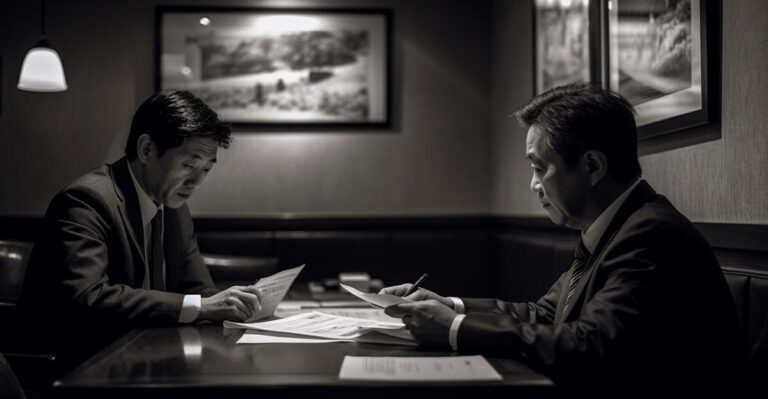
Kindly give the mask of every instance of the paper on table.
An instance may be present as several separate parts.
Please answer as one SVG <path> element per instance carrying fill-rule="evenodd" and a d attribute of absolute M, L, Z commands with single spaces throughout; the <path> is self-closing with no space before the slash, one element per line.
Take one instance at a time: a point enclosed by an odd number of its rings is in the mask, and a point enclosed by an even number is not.
<path fill-rule="evenodd" d="M 391 381 L 485 381 L 503 380 L 502 378 L 483 356 L 425 357 L 367 357 L 345 356 L 339 375 L 340 380 L 368 380 Z"/>
<path fill-rule="evenodd" d="M 334 339 L 351 339 L 359 336 L 367 330 L 374 329 L 388 329 L 395 330 L 404 328 L 404 323 L 386 322 L 332 315 L 314 311 L 312 312 L 299 314 L 276 320 L 253 323 L 240 323 L 228 321 L 224 322 L 224 328 L 243 328 L 311 336 Z"/>
<path fill-rule="evenodd" d="M 389 306 L 411 301 L 404 298 L 389 294 L 383 294 L 365 293 L 353 287 L 343 284 L 338 285 L 353 295 L 379 308 L 385 308 Z"/>
<path fill-rule="evenodd" d="M 261 306 L 261 310 L 252 315 L 248 320 L 249 322 L 272 316 L 275 310 L 285 296 L 293 282 L 305 265 L 284 270 L 270 276 L 261 278 L 255 283 L 255 287 L 261 290 L 262 296 L 260 302 Z"/>
<path fill-rule="evenodd" d="M 224 328 L 243 328 L 287 334 L 348 341 L 391 344 L 416 345 L 415 338 L 406 330 L 401 322 L 388 322 L 355 318 L 326 314 L 316 311 L 299 314 L 276 320 L 254 323 L 239 323 L 228 321 L 224 322 Z"/>

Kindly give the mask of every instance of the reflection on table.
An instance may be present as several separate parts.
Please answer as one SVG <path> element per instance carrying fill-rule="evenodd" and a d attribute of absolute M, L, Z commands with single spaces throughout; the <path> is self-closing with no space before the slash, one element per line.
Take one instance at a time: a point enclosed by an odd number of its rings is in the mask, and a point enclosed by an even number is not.
<path fill-rule="evenodd" d="M 510 359 L 487 359 L 503 377 L 503 382 L 455 382 L 427 383 L 344 381 L 338 380 L 338 373 L 345 355 L 360 356 L 449 356 L 457 353 L 428 348 L 354 343 L 296 344 L 235 344 L 244 331 L 239 329 L 225 329 L 221 325 L 203 324 L 188 326 L 134 329 L 104 349 L 72 372 L 54 384 L 54 394 L 63 397 L 145 397 L 180 395 L 186 397 L 210 397 L 219 393 L 246 393 L 260 397 L 309 395 L 313 398 L 322 397 L 389 397 L 396 395 L 413 397 L 421 391 L 431 396 L 442 390 L 450 397 L 462 394 L 488 397 L 518 395 L 550 396 L 555 394 L 554 387 L 549 379 L 533 371 L 518 361 Z"/>

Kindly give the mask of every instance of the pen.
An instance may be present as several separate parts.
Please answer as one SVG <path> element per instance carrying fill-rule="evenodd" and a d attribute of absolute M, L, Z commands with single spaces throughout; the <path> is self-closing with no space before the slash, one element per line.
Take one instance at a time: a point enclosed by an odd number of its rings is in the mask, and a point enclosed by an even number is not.
<path fill-rule="evenodd" d="M 428 273 L 424 273 L 407 291 L 403 296 L 407 296 L 411 294 L 417 290 L 425 279 L 428 277 Z"/>

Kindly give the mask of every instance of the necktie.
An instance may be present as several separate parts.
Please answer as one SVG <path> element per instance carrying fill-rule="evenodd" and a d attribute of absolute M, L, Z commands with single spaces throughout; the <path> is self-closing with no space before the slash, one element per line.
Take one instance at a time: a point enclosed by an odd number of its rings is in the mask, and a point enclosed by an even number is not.
<path fill-rule="evenodd" d="M 572 263 L 572 276 L 569 283 L 569 288 L 564 307 L 563 314 L 567 311 L 571 300 L 575 292 L 576 287 L 583 273 L 589 257 L 589 252 L 582 240 L 580 240 L 574 252 Z"/>
<path fill-rule="evenodd" d="M 163 267 L 164 262 L 162 236 L 163 237 L 162 225 L 163 217 L 163 210 L 159 209 L 151 222 L 151 242 L 149 258 L 150 288 L 154 290 L 165 290 Z"/>

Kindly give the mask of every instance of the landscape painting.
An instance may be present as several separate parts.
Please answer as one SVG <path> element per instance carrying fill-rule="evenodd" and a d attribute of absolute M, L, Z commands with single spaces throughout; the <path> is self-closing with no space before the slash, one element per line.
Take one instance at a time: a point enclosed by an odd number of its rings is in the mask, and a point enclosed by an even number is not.
<path fill-rule="evenodd" d="M 637 111 L 637 125 L 642 126 L 702 109 L 702 70 L 700 12 L 700 2 L 695 0 L 618 0 L 613 2 L 610 24 L 611 35 L 610 62 L 611 86 L 631 102 Z"/>
<path fill-rule="evenodd" d="M 238 124 L 388 124 L 388 13 L 305 10 L 245 9 L 196 9 L 161 9 L 157 17 L 160 28 L 159 71 L 159 89 L 172 88 L 189 90 L 218 112 L 222 120 Z"/>
<path fill-rule="evenodd" d="M 590 52 L 590 33 L 589 0 L 535 0 L 536 58 L 536 93 L 541 93 L 553 87 L 570 83 L 589 82 L 591 77 Z"/>

